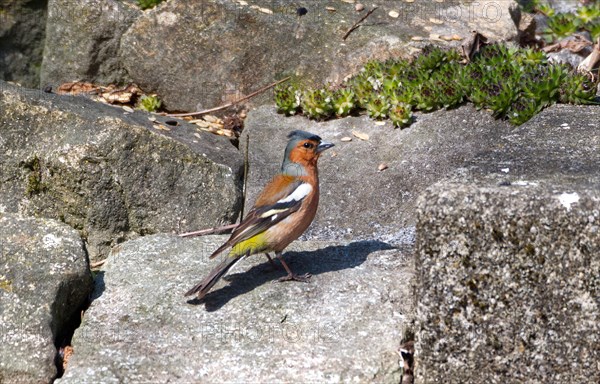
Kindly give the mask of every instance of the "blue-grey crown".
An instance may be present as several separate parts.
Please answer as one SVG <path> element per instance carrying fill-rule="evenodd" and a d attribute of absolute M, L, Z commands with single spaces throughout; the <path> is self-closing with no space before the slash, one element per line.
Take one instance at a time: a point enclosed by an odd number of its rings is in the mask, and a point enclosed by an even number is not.
<path fill-rule="evenodd" d="M 305 131 L 299 130 L 295 130 L 291 132 L 290 132 L 287 137 L 291 140 L 314 140 L 319 142 L 322 140 L 320 136 Z"/>

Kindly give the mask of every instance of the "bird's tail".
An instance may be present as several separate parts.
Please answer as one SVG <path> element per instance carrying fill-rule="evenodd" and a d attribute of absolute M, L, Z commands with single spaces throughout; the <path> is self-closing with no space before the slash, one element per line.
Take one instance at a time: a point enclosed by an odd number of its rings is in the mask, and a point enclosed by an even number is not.
<path fill-rule="evenodd" d="M 232 257 L 228 256 L 216 267 L 210 272 L 208 276 L 195 286 L 188 291 L 185 295 L 186 296 L 197 294 L 198 298 L 202 299 L 219 280 L 222 277 L 228 272 L 230 268 L 238 262 L 243 256 Z"/>

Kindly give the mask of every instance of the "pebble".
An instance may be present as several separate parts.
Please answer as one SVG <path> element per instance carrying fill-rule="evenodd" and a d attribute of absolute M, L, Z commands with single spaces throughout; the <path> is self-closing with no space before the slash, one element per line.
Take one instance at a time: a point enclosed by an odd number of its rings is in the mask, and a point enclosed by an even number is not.
<path fill-rule="evenodd" d="M 343 142 L 348 142 L 352 141 L 352 138 L 350 137 L 345 136 L 347 137 L 342 137 L 340 140 Z"/>
<path fill-rule="evenodd" d="M 330 12 L 335 12 L 336 10 L 334 7 L 328 6 L 324 8 L 326 9 L 326 10 Z"/>
<path fill-rule="evenodd" d="M 423 41 L 424 39 L 423 37 L 419 36 L 415 36 L 411 37 L 411 40 L 416 41 Z"/>
<path fill-rule="evenodd" d="M 127 112 L 131 113 L 135 111 L 130 107 L 128 106 L 124 106 L 121 108 Z"/>
<path fill-rule="evenodd" d="M 395 11 L 391 11 L 387 14 L 391 17 L 394 18 L 398 18 L 399 16 L 399 12 Z"/>
<path fill-rule="evenodd" d="M 359 3 L 355 5 L 355 10 L 358 12 L 363 11 L 365 7 L 363 4 Z"/>
<path fill-rule="evenodd" d="M 342 0 L 343 2 L 351 4 L 355 3 L 355 0 Z"/>
<path fill-rule="evenodd" d="M 439 25 L 444 23 L 444 21 L 436 18 L 429 18 L 429 21 L 434 24 L 438 24 Z"/>
<path fill-rule="evenodd" d="M 378 167 L 378 171 L 380 172 L 388 168 L 388 165 L 385 163 L 380 163 Z"/>
<path fill-rule="evenodd" d="M 273 14 L 273 11 L 271 9 L 265 8 L 259 8 L 259 11 L 266 14 Z"/>

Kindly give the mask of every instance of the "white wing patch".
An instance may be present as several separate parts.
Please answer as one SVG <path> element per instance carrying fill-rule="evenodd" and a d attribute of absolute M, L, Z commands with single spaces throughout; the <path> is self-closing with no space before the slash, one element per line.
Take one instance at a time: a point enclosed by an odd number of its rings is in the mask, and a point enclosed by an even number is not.
<path fill-rule="evenodd" d="M 265 218 L 270 216 L 274 216 L 272 218 L 273 221 L 275 219 L 278 213 L 284 212 L 288 209 L 272 209 L 268 211 L 267 211 L 259 216 L 262 218 Z"/>
<path fill-rule="evenodd" d="M 310 184 L 306 183 L 302 183 L 304 184 L 299 185 L 290 195 L 285 198 L 278 201 L 276 202 L 279 203 L 285 203 L 293 201 L 299 201 L 305 198 L 312 190 L 313 189 Z"/>

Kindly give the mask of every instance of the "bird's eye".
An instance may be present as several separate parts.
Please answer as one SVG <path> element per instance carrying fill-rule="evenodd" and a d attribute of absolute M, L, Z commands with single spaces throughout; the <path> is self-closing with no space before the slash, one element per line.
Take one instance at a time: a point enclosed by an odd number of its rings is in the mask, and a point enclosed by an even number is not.
<path fill-rule="evenodd" d="M 306 142 L 305 142 L 303 146 L 306 148 L 313 148 L 314 145 L 312 143 Z"/>

